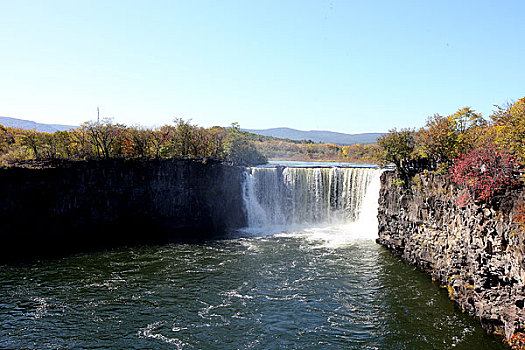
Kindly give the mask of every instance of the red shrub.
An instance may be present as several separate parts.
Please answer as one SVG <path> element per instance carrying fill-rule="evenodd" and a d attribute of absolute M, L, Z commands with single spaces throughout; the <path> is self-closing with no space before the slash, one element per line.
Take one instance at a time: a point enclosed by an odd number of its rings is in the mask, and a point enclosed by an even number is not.
<path fill-rule="evenodd" d="M 509 344 L 513 350 L 520 350 L 525 349 L 525 334 L 520 332 L 516 332 L 511 338 L 509 342 Z"/>
<path fill-rule="evenodd" d="M 512 154 L 495 149 L 492 145 L 487 147 L 475 149 L 461 156 L 454 164 L 451 170 L 451 177 L 453 182 L 459 185 L 465 186 L 469 192 L 469 197 L 475 200 L 486 200 L 492 197 L 494 193 L 516 183 L 517 179 L 518 162 Z M 460 201 L 465 202 L 466 197 L 463 195 Z"/>

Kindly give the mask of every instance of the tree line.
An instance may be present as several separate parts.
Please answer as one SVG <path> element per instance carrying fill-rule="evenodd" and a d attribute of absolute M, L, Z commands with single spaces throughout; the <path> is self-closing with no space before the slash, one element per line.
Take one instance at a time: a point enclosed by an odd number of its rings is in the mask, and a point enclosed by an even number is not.
<path fill-rule="evenodd" d="M 454 182 L 464 189 L 463 194 L 459 201 L 464 204 L 473 200 L 488 200 L 496 193 L 510 186 L 518 184 L 521 177 L 521 170 L 525 164 L 525 97 L 516 102 L 497 107 L 488 119 L 469 107 L 465 107 L 448 116 L 434 115 L 428 118 L 424 127 L 418 130 L 407 128 L 399 130 L 393 129 L 379 139 L 379 159 L 386 163 L 394 163 L 404 181 L 408 179 L 410 175 L 424 170 L 428 170 L 443 174 L 448 174 Z"/>
<path fill-rule="evenodd" d="M 179 158 L 215 159 L 238 165 L 253 165 L 266 163 L 266 158 L 256 149 L 246 133 L 240 130 L 239 125 L 235 123 L 229 128 L 219 127 L 205 128 L 194 125 L 189 121 L 177 118 L 172 125 L 166 125 L 156 128 L 145 128 L 138 126 L 131 127 L 104 119 L 100 121 L 89 121 L 74 129 L 50 133 L 0 126 L 0 164 L 6 166 L 35 161 L 54 161 L 61 160 L 72 161 L 110 159 L 156 159 Z"/>
<path fill-rule="evenodd" d="M 254 144 L 259 151 L 267 157 L 276 160 L 318 161 L 337 161 L 350 162 L 373 163 L 376 161 L 376 155 L 378 146 L 375 144 L 355 144 L 344 146 L 331 143 L 317 143 L 307 140 L 297 141 L 266 137 L 262 137 L 254 140 Z"/>

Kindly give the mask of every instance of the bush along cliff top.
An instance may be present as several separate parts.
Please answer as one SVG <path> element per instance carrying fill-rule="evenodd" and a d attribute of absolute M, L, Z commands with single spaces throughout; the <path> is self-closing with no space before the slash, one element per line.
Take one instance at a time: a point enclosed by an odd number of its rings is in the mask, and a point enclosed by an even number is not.
<path fill-rule="evenodd" d="M 471 201 L 485 201 L 509 187 L 518 185 L 525 162 L 525 97 L 516 102 L 497 107 L 488 120 L 469 107 L 465 107 L 446 117 L 438 114 L 429 117 L 425 126 L 419 130 L 411 129 L 393 129 L 378 140 L 379 150 L 378 157 L 382 163 L 394 163 L 399 176 L 399 183 L 408 186 L 412 175 L 425 170 L 449 175 L 451 179 L 461 190 L 458 200 L 459 204 L 463 205 Z"/>
<path fill-rule="evenodd" d="M 179 118 L 174 120 L 174 125 L 166 125 L 159 128 L 149 129 L 138 126 L 129 127 L 121 124 L 115 124 L 109 119 L 87 122 L 75 129 L 50 133 L 0 126 L 0 165 L 5 166 L 21 165 L 40 166 L 51 163 L 58 164 L 64 161 L 77 161 L 99 159 L 165 159 L 169 158 L 214 159 L 230 164 L 247 166 L 264 164 L 268 161 L 254 146 L 247 133 L 240 130 L 239 125 L 234 123 L 230 128 L 219 127 L 205 128 L 194 125 L 189 122 Z"/>

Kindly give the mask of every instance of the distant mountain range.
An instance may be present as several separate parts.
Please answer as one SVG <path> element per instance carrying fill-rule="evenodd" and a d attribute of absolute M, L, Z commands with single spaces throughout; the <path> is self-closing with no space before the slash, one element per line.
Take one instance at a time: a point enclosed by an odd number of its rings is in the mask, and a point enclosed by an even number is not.
<path fill-rule="evenodd" d="M 349 134 L 327 131 L 320 131 L 316 130 L 306 131 L 283 127 L 278 128 L 260 129 L 242 129 L 245 131 L 260 135 L 293 140 L 310 140 L 317 143 L 333 143 L 343 145 L 355 144 L 357 143 L 366 144 L 375 143 L 378 137 L 382 136 L 384 133 L 371 133 Z M 63 131 L 72 129 L 78 127 L 69 125 L 36 123 L 38 122 L 7 117 L 0 117 L 0 124 L 9 127 L 25 129 L 51 133 L 58 131 Z"/>
<path fill-rule="evenodd" d="M 0 117 L 0 124 L 7 127 L 20 128 L 20 129 L 35 130 L 35 131 L 52 133 L 58 131 L 62 131 L 69 130 L 77 126 L 62 125 L 58 124 L 49 124 L 37 123 L 33 121 L 19 119 L 7 117 Z"/>
<path fill-rule="evenodd" d="M 317 143 L 319 142 L 326 143 L 333 143 L 342 145 L 357 144 L 355 143 L 366 144 L 375 143 L 377 139 L 385 133 L 371 133 L 349 134 L 327 131 L 317 131 L 319 130 L 304 131 L 290 128 L 280 127 L 282 128 L 258 129 L 242 129 L 245 131 L 260 135 L 295 140 L 311 140 Z"/>

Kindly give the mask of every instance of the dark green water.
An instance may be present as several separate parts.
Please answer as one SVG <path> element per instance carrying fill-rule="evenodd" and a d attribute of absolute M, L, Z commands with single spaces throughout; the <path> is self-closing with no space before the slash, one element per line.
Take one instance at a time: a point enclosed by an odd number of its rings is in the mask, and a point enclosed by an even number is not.
<path fill-rule="evenodd" d="M 245 238 L 199 245 L 177 245 L 131 249 L 85 255 L 26 266 L 0 267 L 0 348 L 121 349 L 460 349 L 504 349 L 501 340 L 486 334 L 474 319 L 463 313 L 447 298 L 446 294 L 424 274 L 405 264 L 383 248 L 370 241 L 339 240 L 341 233 L 308 231 L 295 234 L 282 234 L 260 238 Z"/>

